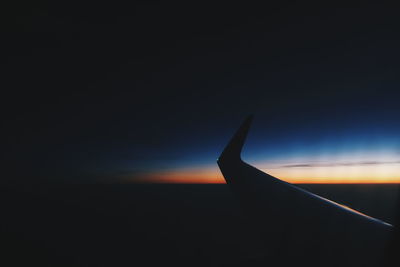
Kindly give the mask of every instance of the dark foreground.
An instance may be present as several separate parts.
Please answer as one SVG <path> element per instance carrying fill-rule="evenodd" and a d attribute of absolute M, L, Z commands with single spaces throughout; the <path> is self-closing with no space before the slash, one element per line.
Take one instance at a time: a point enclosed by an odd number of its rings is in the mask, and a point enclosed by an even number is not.
<path fill-rule="evenodd" d="M 198 266 L 265 266 L 267 260 L 264 255 L 260 255 L 260 242 L 254 234 L 247 231 L 249 222 L 241 212 L 240 206 L 232 195 L 227 185 L 81 185 L 53 186 L 5 187 L 1 190 L 1 240 L 3 247 L 0 266 Z M 308 190 L 390 223 L 395 223 L 398 208 L 397 199 L 398 185 L 301 185 Z"/>

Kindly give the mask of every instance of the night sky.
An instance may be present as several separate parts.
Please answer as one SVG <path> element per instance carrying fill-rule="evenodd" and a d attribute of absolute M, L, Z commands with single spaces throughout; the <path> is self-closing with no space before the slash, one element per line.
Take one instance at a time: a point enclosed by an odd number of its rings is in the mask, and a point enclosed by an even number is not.
<path fill-rule="evenodd" d="M 207 3 L 190 1 L 181 3 L 143 1 L 126 4 L 68 2 L 63 4 L 57 3 L 15 1 L 3 10 L 5 22 L 2 27 L 3 58 L 1 62 L 2 84 L 2 173 L 2 183 L 93 183 L 176 182 L 184 183 L 223 182 L 215 160 L 247 114 L 255 114 L 255 119 L 242 157 L 248 162 L 280 178 L 293 182 L 400 182 L 400 108 L 398 104 L 400 83 L 399 73 L 400 21 L 397 10 L 392 7 L 361 1 L 341 6 L 337 3 L 291 3 L 282 1 L 264 6 Z"/>

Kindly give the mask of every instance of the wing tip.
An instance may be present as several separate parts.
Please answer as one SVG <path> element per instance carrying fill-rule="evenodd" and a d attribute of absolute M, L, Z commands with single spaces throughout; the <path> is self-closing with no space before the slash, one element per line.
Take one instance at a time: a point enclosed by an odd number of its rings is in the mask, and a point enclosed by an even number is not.
<path fill-rule="evenodd" d="M 220 162 L 226 159 L 235 160 L 241 160 L 241 152 L 243 147 L 254 116 L 253 114 L 249 114 L 245 119 L 241 125 L 231 139 L 221 154 L 217 161 L 218 162 Z"/>

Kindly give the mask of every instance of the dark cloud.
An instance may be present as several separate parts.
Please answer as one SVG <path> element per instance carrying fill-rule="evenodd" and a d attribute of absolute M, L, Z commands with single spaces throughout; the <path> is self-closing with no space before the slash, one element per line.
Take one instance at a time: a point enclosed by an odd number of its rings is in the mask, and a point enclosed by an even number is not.
<path fill-rule="evenodd" d="M 319 163 L 299 164 L 292 164 L 282 165 L 278 168 L 293 168 L 314 167 L 326 167 L 347 166 L 358 166 L 373 165 L 400 164 L 400 161 L 362 161 L 358 162 L 349 162 L 329 163 Z"/>

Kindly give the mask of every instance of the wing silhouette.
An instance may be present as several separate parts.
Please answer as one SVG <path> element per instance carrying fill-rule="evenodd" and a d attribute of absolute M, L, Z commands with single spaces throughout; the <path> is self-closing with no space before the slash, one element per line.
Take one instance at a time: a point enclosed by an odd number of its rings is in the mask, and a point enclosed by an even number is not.
<path fill-rule="evenodd" d="M 329 200 L 267 174 L 244 162 L 240 157 L 253 116 L 249 116 L 243 123 L 226 147 L 217 161 L 220 169 L 227 183 L 238 198 L 250 220 L 249 231 L 262 240 L 265 261 L 275 266 L 289 266 L 303 264 L 311 266 L 379 266 L 392 230 L 391 225 Z"/>

